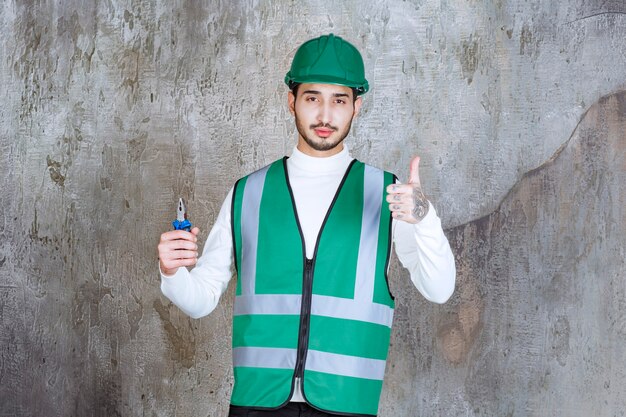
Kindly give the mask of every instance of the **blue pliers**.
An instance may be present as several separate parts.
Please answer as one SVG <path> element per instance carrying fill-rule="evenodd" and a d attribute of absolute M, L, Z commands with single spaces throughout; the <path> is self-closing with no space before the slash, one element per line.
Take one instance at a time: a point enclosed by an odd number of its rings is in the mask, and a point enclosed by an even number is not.
<path fill-rule="evenodd" d="M 176 220 L 172 222 L 172 224 L 175 230 L 184 230 L 190 232 L 192 227 L 192 223 L 187 219 L 186 207 L 182 198 L 179 198 L 179 201 L 177 211 L 177 216 Z"/>

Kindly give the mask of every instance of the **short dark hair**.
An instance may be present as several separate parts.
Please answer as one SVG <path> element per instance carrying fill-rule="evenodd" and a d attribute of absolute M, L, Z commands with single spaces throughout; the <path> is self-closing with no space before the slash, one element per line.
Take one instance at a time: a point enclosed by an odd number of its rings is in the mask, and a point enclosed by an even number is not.
<path fill-rule="evenodd" d="M 291 82 L 289 85 L 289 87 L 295 98 L 296 96 L 297 98 L 297 92 L 301 83 Z M 350 87 L 352 91 L 353 95 L 353 103 L 358 97 L 358 91 L 355 87 Z"/>

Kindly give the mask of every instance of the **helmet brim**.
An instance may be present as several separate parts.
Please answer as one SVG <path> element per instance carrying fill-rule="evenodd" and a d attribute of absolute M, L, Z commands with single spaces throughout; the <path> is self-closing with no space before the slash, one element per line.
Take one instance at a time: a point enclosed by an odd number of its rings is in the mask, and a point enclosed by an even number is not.
<path fill-rule="evenodd" d="M 300 84 L 307 83 L 313 83 L 337 85 L 353 88 L 357 90 L 357 95 L 361 95 L 365 93 L 369 90 L 369 85 L 366 79 L 359 82 L 355 81 L 348 81 L 344 78 L 336 77 L 325 75 L 318 75 L 310 74 L 305 76 L 293 77 L 288 73 L 285 78 L 285 83 L 290 86 L 294 83 Z"/>

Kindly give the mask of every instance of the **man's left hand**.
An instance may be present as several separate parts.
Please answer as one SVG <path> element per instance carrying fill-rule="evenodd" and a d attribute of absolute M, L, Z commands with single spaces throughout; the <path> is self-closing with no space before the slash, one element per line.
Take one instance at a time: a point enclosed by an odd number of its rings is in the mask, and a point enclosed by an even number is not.
<path fill-rule="evenodd" d="M 389 208 L 392 213 L 393 218 L 415 224 L 419 223 L 427 214 L 429 209 L 429 203 L 423 193 L 419 177 L 419 167 L 420 157 L 417 156 L 412 159 L 410 166 L 409 180 L 407 184 L 392 184 L 387 187 L 387 195 L 386 200 L 389 204 Z"/>

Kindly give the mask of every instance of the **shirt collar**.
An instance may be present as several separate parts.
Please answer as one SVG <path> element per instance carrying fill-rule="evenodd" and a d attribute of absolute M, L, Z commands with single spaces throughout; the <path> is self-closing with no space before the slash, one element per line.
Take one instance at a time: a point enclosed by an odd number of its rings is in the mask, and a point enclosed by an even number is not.
<path fill-rule="evenodd" d="M 344 143 L 342 150 L 337 154 L 327 157 L 315 157 L 307 155 L 297 149 L 297 146 L 294 147 L 292 154 L 288 161 L 293 168 L 304 171 L 320 173 L 325 173 L 344 172 L 352 160 L 353 159 L 350 155 L 347 147 Z"/>

